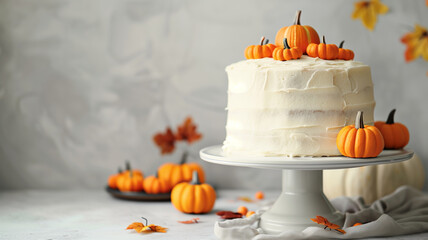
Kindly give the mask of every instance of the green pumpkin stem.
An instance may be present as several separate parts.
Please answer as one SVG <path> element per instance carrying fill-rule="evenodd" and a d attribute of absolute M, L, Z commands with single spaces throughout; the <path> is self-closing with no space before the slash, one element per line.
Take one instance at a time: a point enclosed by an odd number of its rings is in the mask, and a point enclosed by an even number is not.
<path fill-rule="evenodd" d="M 303 11 L 299 10 L 295 12 L 297 13 L 296 14 L 295 19 L 293 25 L 301 25 L 300 20 L 301 12 Z"/>
<path fill-rule="evenodd" d="M 284 49 L 290 49 L 290 46 L 288 45 L 287 38 L 284 38 L 284 42 L 283 40 L 284 44 Z"/>
<path fill-rule="evenodd" d="M 323 44 L 326 44 L 325 37 L 323 34 Z"/>
<path fill-rule="evenodd" d="M 197 171 L 195 169 L 192 173 L 192 179 L 190 183 L 192 185 L 197 185 L 201 184 L 199 177 L 199 175 Z"/>
<path fill-rule="evenodd" d="M 179 164 L 181 165 L 187 162 L 187 160 L 188 152 L 186 151 L 184 151 Z"/>
<path fill-rule="evenodd" d="M 362 111 L 358 111 L 356 118 L 355 124 L 355 128 L 357 129 L 364 128 L 363 113 Z"/>
<path fill-rule="evenodd" d="M 121 167 L 118 167 L 118 174 L 121 174 L 122 172 L 122 171 Z"/>
<path fill-rule="evenodd" d="M 264 43 L 265 37 L 263 36 L 262 35 L 260 45 L 264 45 Z"/>
<path fill-rule="evenodd" d="M 339 48 L 343 48 L 344 41 L 343 41 L 339 44 Z"/>
<path fill-rule="evenodd" d="M 130 171 L 131 170 L 131 166 L 129 161 L 127 159 L 125 164 L 126 166 L 126 170 Z"/>
<path fill-rule="evenodd" d="M 394 117 L 396 110 L 397 109 L 393 109 L 389 114 L 387 119 L 386 124 L 394 124 Z"/>

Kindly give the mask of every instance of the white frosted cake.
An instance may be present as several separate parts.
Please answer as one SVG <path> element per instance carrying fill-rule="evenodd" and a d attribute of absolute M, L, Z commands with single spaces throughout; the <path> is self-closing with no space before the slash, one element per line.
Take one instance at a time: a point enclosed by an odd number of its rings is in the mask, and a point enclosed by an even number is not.
<path fill-rule="evenodd" d="M 373 116 L 375 104 L 370 70 L 369 66 L 355 61 L 325 60 L 303 56 L 299 60 L 279 61 L 268 58 L 245 60 L 229 65 L 226 69 L 228 76 L 228 94 L 226 136 L 223 146 L 223 151 L 227 155 L 276 156 L 280 155 L 291 156 L 328 156 L 341 155 L 336 146 L 336 136 L 340 129 L 346 125 L 354 124 L 357 111 L 364 111 L 364 123 L 372 125 L 374 121 Z"/>

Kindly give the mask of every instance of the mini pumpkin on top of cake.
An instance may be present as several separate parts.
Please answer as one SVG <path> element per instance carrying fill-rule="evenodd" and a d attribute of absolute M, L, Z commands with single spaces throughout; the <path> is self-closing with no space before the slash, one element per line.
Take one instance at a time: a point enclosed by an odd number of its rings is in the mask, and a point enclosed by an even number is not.
<path fill-rule="evenodd" d="M 374 127 L 374 113 L 375 102 L 370 67 L 360 62 L 353 61 L 354 51 L 343 48 L 344 40 L 338 46 L 334 44 L 327 44 L 324 36 L 321 44 L 317 31 L 310 26 L 300 24 L 301 11 L 297 11 L 293 25 L 281 28 L 276 34 L 275 45 L 271 44 L 263 36 L 260 45 L 253 45 L 245 48 L 245 57 L 249 59 L 226 66 L 228 77 L 228 92 L 226 138 L 223 144 L 223 151 L 228 156 L 238 155 L 265 156 L 336 156 L 342 154 L 351 157 L 376 157 L 384 146 L 383 136 L 381 142 L 363 141 L 369 145 L 374 143 L 374 148 L 370 147 L 364 154 L 360 154 L 362 145 L 361 134 L 369 134 L 366 139 L 373 139 L 371 134 Z M 339 131 L 344 127 L 352 124 L 359 111 L 364 112 L 367 129 L 362 125 L 357 131 L 358 154 L 355 154 L 355 141 L 352 151 L 349 142 L 346 148 L 351 154 L 338 150 L 342 147 L 336 144 Z M 341 141 L 346 141 L 346 137 L 342 137 Z M 381 130 L 376 133 L 381 137 Z"/>

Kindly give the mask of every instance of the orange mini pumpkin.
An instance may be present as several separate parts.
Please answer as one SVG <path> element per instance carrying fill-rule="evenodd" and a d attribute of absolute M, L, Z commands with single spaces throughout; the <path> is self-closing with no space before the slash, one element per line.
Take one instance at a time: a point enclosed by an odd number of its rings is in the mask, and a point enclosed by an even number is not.
<path fill-rule="evenodd" d="M 143 180 L 144 180 L 143 176 L 138 174 L 134 174 L 133 171 L 132 171 L 121 174 L 117 181 L 117 186 L 120 191 L 127 192 L 131 191 L 132 192 L 138 192 L 143 190 Z"/>
<path fill-rule="evenodd" d="M 385 144 L 385 149 L 399 149 L 404 147 L 408 144 L 409 140 L 409 132 L 406 126 L 400 123 L 394 122 L 394 117 L 396 110 L 397 109 L 393 109 L 389 114 L 389 115 L 386 122 L 381 121 L 377 121 L 375 122 L 375 126 L 379 129 L 382 134 Z"/>
<path fill-rule="evenodd" d="M 375 157 L 379 155 L 382 151 L 384 147 L 384 141 L 381 132 L 374 126 L 364 125 L 363 118 L 363 114 L 360 110 L 357 114 L 355 125 L 350 125 L 345 127 L 341 129 L 337 136 L 336 143 L 339 150 L 341 154 L 348 157 L 357 158 L 364 158 Z"/>
<path fill-rule="evenodd" d="M 315 29 L 310 26 L 306 25 L 302 26 L 300 23 L 301 10 L 298 10 L 295 17 L 294 24 L 290 26 L 283 27 L 277 32 L 275 40 L 275 44 L 277 47 L 284 48 L 283 39 L 287 38 L 288 44 L 291 48 L 293 47 L 297 47 L 301 49 L 302 53 L 305 53 L 307 46 L 311 43 L 319 44 L 320 40 L 318 34 Z"/>
<path fill-rule="evenodd" d="M 185 162 L 187 158 L 186 152 L 182 157 L 180 164 L 172 163 L 166 163 L 160 166 L 157 173 L 158 173 L 159 178 L 167 181 L 173 187 L 179 183 L 183 182 L 187 182 L 191 181 L 192 177 L 192 172 L 197 171 L 199 175 L 200 182 L 205 182 L 205 174 L 203 168 L 197 163 L 187 163 Z"/>
<path fill-rule="evenodd" d="M 267 38 L 265 42 L 265 38 L 264 35 L 261 39 L 261 41 L 260 45 L 252 45 L 248 46 L 245 50 L 245 57 L 248 59 L 258 59 L 268 57 L 272 57 L 272 53 L 276 46 L 273 44 L 268 44 L 269 40 Z"/>
<path fill-rule="evenodd" d="M 322 59 L 328 60 L 332 60 L 337 59 L 339 52 L 339 51 L 338 47 L 334 44 L 326 44 L 325 41 L 325 36 L 323 36 L 323 42 L 319 44 L 312 43 L 308 45 L 306 51 L 309 57 L 318 57 Z"/>
<path fill-rule="evenodd" d="M 198 172 L 194 171 L 192 174 L 192 179 L 191 183 L 185 182 L 179 184 L 174 187 L 171 193 L 171 201 L 175 208 L 180 211 L 186 213 L 193 213 L 198 214 L 203 213 L 207 213 L 211 211 L 214 205 L 216 198 L 216 193 L 214 189 L 208 184 L 199 182 Z"/>
<path fill-rule="evenodd" d="M 354 52 L 352 50 L 348 49 L 344 49 L 343 47 L 344 41 L 342 41 L 339 46 L 338 55 L 338 59 L 345 60 L 353 60 L 354 58 Z"/>
<path fill-rule="evenodd" d="M 172 187 L 171 186 L 166 180 L 160 179 L 156 176 L 149 176 L 144 179 L 143 186 L 144 191 L 149 194 L 153 194 L 166 193 L 170 192 Z"/>
<path fill-rule="evenodd" d="M 302 55 L 303 54 L 300 48 L 296 47 L 290 48 L 290 47 L 287 42 L 287 40 L 288 39 L 284 38 L 284 48 L 281 48 L 277 47 L 273 52 L 273 59 L 276 60 L 284 61 L 286 60 L 299 59 Z"/>
<path fill-rule="evenodd" d="M 108 186 L 113 189 L 116 189 L 117 187 L 117 181 L 120 176 L 121 176 L 122 172 L 121 168 L 119 168 L 118 171 L 118 173 L 113 175 L 109 176 L 108 181 Z"/>

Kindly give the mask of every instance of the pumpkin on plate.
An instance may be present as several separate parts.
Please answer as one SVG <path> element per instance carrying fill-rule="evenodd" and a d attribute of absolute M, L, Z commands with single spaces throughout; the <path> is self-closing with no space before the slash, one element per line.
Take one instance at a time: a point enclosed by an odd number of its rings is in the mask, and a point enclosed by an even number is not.
<path fill-rule="evenodd" d="M 381 132 L 384 139 L 385 145 L 385 149 L 400 149 L 404 147 L 408 144 L 410 138 L 408 129 L 405 125 L 400 123 L 394 122 L 394 115 L 397 109 L 393 109 L 389 114 L 386 122 L 380 121 L 375 121 L 375 125 Z"/>
<path fill-rule="evenodd" d="M 376 127 L 368 125 L 364 125 L 363 118 L 363 112 L 360 111 L 357 113 L 355 125 L 350 125 L 345 127 L 341 129 L 337 136 L 336 143 L 339 150 L 341 154 L 348 157 L 357 158 L 364 158 L 375 157 L 381 153 L 384 147 L 384 141 L 381 133 Z"/>
<path fill-rule="evenodd" d="M 334 60 L 338 58 L 339 50 L 339 48 L 334 44 L 326 44 L 325 40 L 325 36 L 323 36 L 323 42 L 318 44 L 312 43 L 308 45 L 306 51 L 308 55 L 308 56 L 316 58 L 316 57 L 327 60 Z"/>
<path fill-rule="evenodd" d="M 264 35 L 261 39 L 261 41 L 260 45 L 252 45 L 248 46 L 245 50 L 245 57 L 248 59 L 258 59 L 268 57 L 272 57 L 272 54 L 273 50 L 277 47 L 273 44 L 268 44 L 269 40 L 267 38 L 265 42 L 265 38 Z"/>
<path fill-rule="evenodd" d="M 122 171 L 120 167 L 117 174 L 112 174 L 114 175 L 109 176 L 108 181 L 108 186 L 113 189 L 117 189 L 117 181 L 120 176 L 122 173 Z"/>
<path fill-rule="evenodd" d="M 118 178 L 117 182 L 117 186 L 120 191 L 125 192 L 138 192 L 143 190 L 143 181 L 144 179 L 142 174 L 135 174 L 132 170 L 128 172 L 124 173 Z"/>
<path fill-rule="evenodd" d="M 349 49 L 343 49 L 344 41 L 342 41 L 339 46 L 338 55 L 338 59 L 345 60 L 353 60 L 354 58 L 354 53 L 353 51 Z"/>
<path fill-rule="evenodd" d="M 315 29 L 310 26 L 306 25 L 302 26 L 300 22 L 301 10 L 297 10 L 295 18 L 293 25 L 284 27 L 279 30 L 276 35 L 275 40 L 275 45 L 278 47 L 283 48 L 285 47 L 283 42 L 284 38 L 287 38 L 288 45 L 292 48 L 297 46 L 304 54 L 306 51 L 306 49 L 309 44 L 312 43 L 318 44 L 320 41 L 318 34 Z"/>
<path fill-rule="evenodd" d="M 192 175 L 192 179 L 191 183 L 185 182 L 179 184 L 174 187 L 171 193 L 171 201 L 175 208 L 180 211 L 186 213 L 195 213 L 193 214 L 207 213 L 211 211 L 214 205 L 216 198 L 216 193 L 214 189 L 208 184 L 199 182 L 199 177 L 197 171 L 193 171 Z"/>
<path fill-rule="evenodd" d="M 199 178 L 202 183 L 205 182 L 205 174 L 203 168 L 197 163 L 186 163 L 187 153 L 184 153 L 181 160 L 180 164 L 172 163 L 166 163 L 160 166 L 157 173 L 158 173 L 159 178 L 166 181 L 173 187 L 179 183 L 183 182 L 187 182 L 191 180 L 193 171 L 197 171 L 199 175 Z"/>
<path fill-rule="evenodd" d="M 302 55 L 303 54 L 300 48 L 295 47 L 291 48 L 290 47 L 287 42 L 287 40 L 288 39 L 284 38 L 284 48 L 275 48 L 272 55 L 274 60 L 286 61 L 294 59 L 299 59 Z"/>
<path fill-rule="evenodd" d="M 144 179 L 143 186 L 144 191 L 149 194 L 154 194 L 167 193 L 171 191 L 171 186 L 168 181 L 161 179 L 160 179 L 156 176 L 149 176 Z"/>
<path fill-rule="evenodd" d="M 332 170 L 323 170 L 323 184 L 324 192 L 329 199 L 341 196 L 362 196 L 367 204 L 369 204 L 376 200 L 393 192 L 399 187 L 403 185 L 408 185 L 420 189 L 424 188 L 425 174 L 423 163 L 416 154 L 409 160 L 401 162 L 389 164 L 384 164 L 355 168 Z"/>

